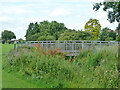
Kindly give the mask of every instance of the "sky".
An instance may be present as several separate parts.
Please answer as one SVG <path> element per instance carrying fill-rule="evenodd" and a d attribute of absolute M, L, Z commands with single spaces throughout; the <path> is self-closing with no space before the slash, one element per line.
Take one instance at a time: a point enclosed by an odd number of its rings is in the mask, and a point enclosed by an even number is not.
<path fill-rule="evenodd" d="M 108 27 L 113 30 L 115 30 L 118 24 L 117 22 L 111 23 L 107 20 L 107 12 L 104 12 L 102 8 L 99 8 L 101 9 L 97 11 L 93 10 L 93 4 L 101 2 L 103 2 L 103 0 L 0 0 L 0 33 L 5 30 L 9 30 L 15 33 L 15 34 L 18 40 L 20 38 L 25 39 L 26 29 L 27 31 L 28 26 L 31 22 L 36 23 L 34 22 L 38 22 L 38 23 L 43 21 L 46 20 L 50 21 L 50 22 L 55 20 L 56 21 L 60 23 L 64 23 L 67 28 L 71 29 L 82 30 L 80 29 L 84 30 L 84 27 L 87 21 L 91 18 L 99 20 L 100 24 L 101 24 L 102 28 Z"/>

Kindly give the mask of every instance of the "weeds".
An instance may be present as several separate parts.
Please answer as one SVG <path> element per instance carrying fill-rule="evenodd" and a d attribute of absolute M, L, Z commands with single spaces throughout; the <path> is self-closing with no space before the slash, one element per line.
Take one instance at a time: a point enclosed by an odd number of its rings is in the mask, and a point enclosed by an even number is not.
<path fill-rule="evenodd" d="M 100 50 L 98 47 L 96 50 L 96 52 L 94 52 L 94 48 L 92 49 L 86 50 L 88 49 L 81 50 L 80 55 L 74 58 L 73 62 L 69 61 L 70 60 L 65 60 L 65 53 L 61 52 L 59 52 L 59 49 L 51 50 L 50 48 L 46 50 L 45 51 L 44 47 L 40 47 L 40 44 L 36 44 L 36 46 L 35 47 L 31 49 L 27 48 L 20 48 L 17 53 L 15 50 L 12 50 L 9 55 L 9 62 L 10 62 L 7 67 L 12 71 L 16 71 L 22 73 L 27 77 L 29 76 L 34 79 L 41 80 L 39 81 L 43 80 L 46 84 L 50 84 L 47 86 L 50 88 L 67 88 L 65 87 L 74 88 L 80 88 L 84 87 L 89 88 L 113 88 L 117 88 L 118 78 L 117 61 L 118 55 L 117 57 L 118 51 L 117 53 L 117 48 L 113 47 L 108 47 L 110 48 L 106 50 L 104 47 Z M 14 64 L 13 62 L 14 60 Z"/>

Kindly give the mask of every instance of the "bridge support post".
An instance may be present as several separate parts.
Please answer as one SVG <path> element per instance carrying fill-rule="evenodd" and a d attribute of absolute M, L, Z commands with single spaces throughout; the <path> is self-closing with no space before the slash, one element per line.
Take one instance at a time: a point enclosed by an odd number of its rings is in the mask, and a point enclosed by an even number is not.
<path fill-rule="evenodd" d="M 82 50 L 84 47 L 84 41 L 82 41 Z"/>
<path fill-rule="evenodd" d="M 59 46 L 59 39 L 58 41 L 57 45 L 58 43 L 57 48 L 61 48 Z"/>
<path fill-rule="evenodd" d="M 42 45 L 41 45 L 43 48 L 43 42 L 42 40 Z"/>
<path fill-rule="evenodd" d="M 66 44 L 66 49 L 64 50 L 67 50 L 67 41 L 65 42 Z"/>
<path fill-rule="evenodd" d="M 100 42 L 100 49 L 101 47 L 101 40 Z"/>

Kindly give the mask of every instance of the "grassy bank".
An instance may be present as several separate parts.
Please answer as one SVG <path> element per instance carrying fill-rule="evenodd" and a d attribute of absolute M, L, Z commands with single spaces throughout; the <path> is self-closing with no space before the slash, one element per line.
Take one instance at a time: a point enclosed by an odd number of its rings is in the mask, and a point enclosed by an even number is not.
<path fill-rule="evenodd" d="M 22 87 L 30 87 L 28 86 L 39 88 L 37 87 L 48 88 L 115 88 L 117 87 L 118 79 L 118 72 L 117 68 L 118 62 L 118 50 L 115 46 L 112 46 L 108 47 L 104 47 L 101 49 L 97 48 L 95 53 L 93 49 L 87 50 L 82 50 L 80 54 L 72 60 L 70 58 L 67 60 L 65 60 L 64 53 L 59 52 L 54 50 L 44 50 L 44 48 L 40 48 L 38 47 L 31 49 L 28 47 L 20 48 L 18 51 L 14 50 L 10 51 L 9 55 L 7 57 L 3 58 L 5 63 L 3 65 L 3 72 L 5 75 L 10 74 L 14 77 L 14 75 L 16 76 L 15 78 L 11 78 L 11 80 L 15 80 L 19 79 L 19 80 L 22 84 L 23 82 L 27 83 Z M 3 77 L 3 86 L 5 87 L 5 83 L 7 83 L 5 79 L 5 77 Z M 19 85 L 17 86 L 16 83 L 14 87 L 21 87 L 22 85 L 17 84 Z M 8 66 L 4 66 L 6 62 L 10 62 L 6 65 Z M 6 87 L 10 87 L 10 85 L 6 86 Z M 14 86 L 12 85 L 11 85 L 12 87 Z"/>
<path fill-rule="evenodd" d="M 33 83 L 31 80 L 29 80 L 21 75 L 20 73 L 16 72 L 12 72 L 10 73 L 8 69 L 8 68 L 4 69 L 2 71 L 2 88 L 40 88 L 40 86 L 35 84 L 34 85 L 34 81 Z M 14 48 L 15 47 L 11 44 L 4 44 L 0 45 L 2 46 L 2 52 L 0 52 L 4 54 L 1 54 L 2 58 L 2 61 L 3 65 L 7 66 L 8 65 L 4 62 L 8 60 L 8 54 L 6 53 L 10 53 L 8 52 Z"/>

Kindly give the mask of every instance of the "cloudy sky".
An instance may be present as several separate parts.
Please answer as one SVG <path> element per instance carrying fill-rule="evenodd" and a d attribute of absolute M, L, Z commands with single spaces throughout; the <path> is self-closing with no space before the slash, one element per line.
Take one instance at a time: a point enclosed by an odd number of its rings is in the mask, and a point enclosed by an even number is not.
<path fill-rule="evenodd" d="M 107 22 L 107 13 L 105 12 L 101 9 L 97 11 L 94 11 L 93 8 L 93 4 L 97 2 L 101 2 L 104 0 L 0 0 L 0 32 L 2 32 L 4 30 L 10 30 L 14 32 L 17 37 L 17 39 L 21 38 L 25 39 L 25 37 L 26 31 L 30 22 L 40 22 L 44 20 L 52 21 L 55 20 L 61 23 L 64 23 L 67 28 L 72 29 L 80 30 L 83 29 L 84 31 L 84 26 L 87 21 L 91 18 L 96 19 L 98 19 L 102 27 L 102 28 L 107 27 L 114 30 L 117 26 L 118 25 L 117 22 L 110 24 L 108 20 Z"/>

